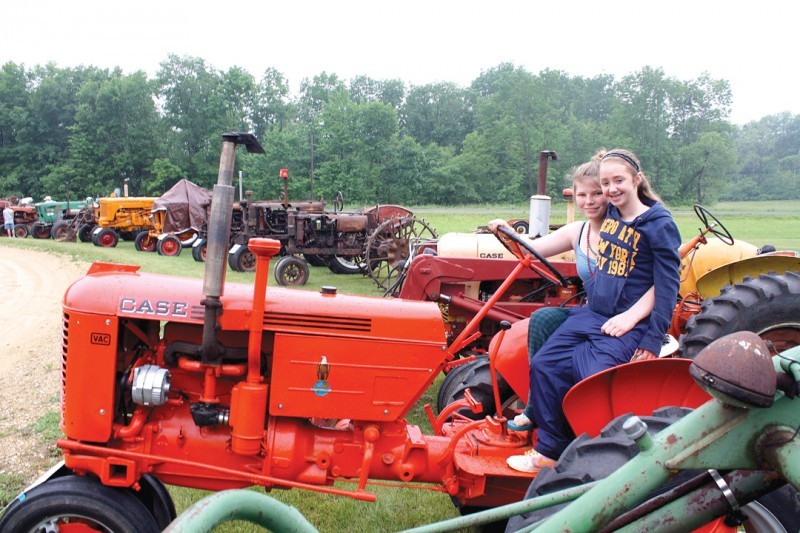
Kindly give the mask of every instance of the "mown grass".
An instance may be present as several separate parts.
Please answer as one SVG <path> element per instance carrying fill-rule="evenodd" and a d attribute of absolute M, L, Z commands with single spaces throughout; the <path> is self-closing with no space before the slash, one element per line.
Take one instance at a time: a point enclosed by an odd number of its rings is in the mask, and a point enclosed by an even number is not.
<path fill-rule="evenodd" d="M 447 494 L 425 490 L 414 490 L 369 485 L 368 489 L 379 495 L 375 504 L 313 492 L 274 490 L 269 495 L 298 508 L 320 531 L 394 531 L 458 516 Z M 770 243 L 781 249 L 800 250 L 800 201 L 766 202 L 721 203 L 711 209 L 735 237 L 759 246 Z M 131 242 L 121 242 L 115 249 L 102 249 L 86 243 L 63 243 L 29 238 L 22 240 L 0 239 L 0 246 L 34 249 L 70 257 L 77 261 L 105 261 L 140 265 L 142 271 L 196 277 L 203 277 L 203 264 L 194 262 L 188 250 L 173 258 L 136 252 Z M 526 218 L 528 205 L 498 206 L 447 208 L 428 206 L 412 209 L 441 235 L 450 232 L 469 232 L 495 218 Z M 312 267 L 308 285 L 296 290 L 317 290 L 324 285 L 334 285 L 341 292 L 376 296 L 383 293 L 368 277 L 336 275 L 324 267 Z M 690 206 L 670 206 L 685 241 L 696 234 L 699 223 Z M 33 430 L 41 433 L 43 442 L 53 443 L 58 434 L 58 414 L 55 406 L 39 422 Z M 421 426 L 426 433 L 430 431 L 422 406 L 426 403 L 434 404 L 440 378 L 426 393 L 410 415 L 410 422 Z M 179 487 L 169 487 L 179 512 L 204 496 L 205 492 Z M 24 481 L 21 477 L 0 474 L 0 506 L 16 495 Z M 252 525 L 236 522 L 225 525 L 217 530 L 233 532 L 261 530 Z M 564 204 L 555 204 L 551 212 L 552 224 L 564 223 L 566 216 Z M 226 277 L 227 281 L 250 283 L 254 274 L 229 271 Z M 340 484 L 339 488 L 352 488 L 352 484 Z"/>

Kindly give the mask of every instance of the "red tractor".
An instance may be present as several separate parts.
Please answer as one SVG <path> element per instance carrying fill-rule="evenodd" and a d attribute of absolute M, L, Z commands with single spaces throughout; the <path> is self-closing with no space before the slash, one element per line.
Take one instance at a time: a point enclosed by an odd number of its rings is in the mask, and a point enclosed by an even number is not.
<path fill-rule="evenodd" d="M 204 281 L 143 273 L 136 266 L 96 263 L 64 295 L 62 374 L 62 463 L 14 501 L 0 520 L 1 531 L 62 531 L 79 529 L 146 532 L 162 530 L 176 515 L 164 483 L 214 490 L 260 485 L 265 488 L 302 488 L 371 501 L 376 497 L 367 490 L 370 480 L 390 480 L 411 488 L 435 488 L 450 495 L 463 511 L 521 501 L 534 476 L 509 469 L 505 458 L 528 450 L 537 436 L 509 431 L 501 412 L 475 421 L 456 413 L 461 409 L 482 410 L 469 392 L 435 416 L 427 409 L 434 433 L 429 435 L 407 422 L 406 415 L 449 362 L 476 338 L 476 325 L 503 292 L 498 290 L 456 340 L 449 342 L 437 303 L 345 295 L 328 286 L 317 292 L 267 287 L 270 259 L 280 252 L 280 241 L 256 238 L 248 242 L 257 262 L 254 285 L 224 283 L 234 188 L 230 185 L 237 143 L 263 153 L 252 134 L 224 134 L 218 184 L 214 187 Z M 570 401 L 580 409 L 565 408 L 576 433 L 591 432 L 621 411 L 647 415 L 659 405 L 699 405 L 709 397 L 687 376 L 688 360 L 670 359 L 632 363 L 581 383 L 570 392 Z M 520 363 L 506 360 L 516 350 L 497 351 L 504 344 L 502 333 L 494 337 L 488 364 L 499 368 Z M 546 267 L 521 254 L 508 282 L 531 267 L 554 280 Z M 356 481 L 353 491 L 332 486 L 336 480 Z M 498 399 L 498 389 L 492 377 L 492 395 Z"/>

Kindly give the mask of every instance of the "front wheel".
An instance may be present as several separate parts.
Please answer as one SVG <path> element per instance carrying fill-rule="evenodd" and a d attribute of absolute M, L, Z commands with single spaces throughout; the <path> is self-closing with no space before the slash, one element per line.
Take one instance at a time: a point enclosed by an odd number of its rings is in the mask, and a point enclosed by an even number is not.
<path fill-rule="evenodd" d="M 24 498 L 17 498 L 10 506 L 0 521 L 0 530 L 5 531 L 84 531 L 133 531 L 145 533 L 157 533 L 160 529 L 150 511 L 130 492 L 105 486 L 93 478 L 71 475 L 50 480 L 35 487 L 26 493 Z"/>
<path fill-rule="evenodd" d="M 155 252 L 157 244 L 157 239 L 152 236 L 148 231 L 143 231 L 137 235 L 134 241 L 134 247 L 137 251 L 144 252 Z"/>
<path fill-rule="evenodd" d="M 205 262 L 207 251 L 207 240 L 203 238 L 198 238 L 192 246 L 192 256 L 195 262 Z"/>
<path fill-rule="evenodd" d="M 93 242 L 96 246 L 110 248 L 116 247 L 118 243 L 119 237 L 117 233 L 113 229 L 109 228 L 103 228 L 93 237 Z"/>
<path fill-rule="evenodd" d="M 282 286 L 296 286 L 305 285 L 309 278 L 309 268 L 307 263 L 303 260 L 295 256 L 287 255 L 278 260 L 275 266 L 274 276 L 278 284 Z"/>
<path fill-rule="evenodd" d="M 182 247 L 179 239 L 174 235 L 168 234 L 158 239 L 156 249 L 159 255 L 168 256 L 176 256 L 180 255 Z"/>
<path fill-rule="evenodd" d="M 234 245 L 234 246 L 228 255 L 228 263 L 231 269 L 237 272 L 254 272 L 256 267 L 256 257 L 247 245 Z"/>
<path fill-rule="evenodd" d="M 84 224 L 79 228 L 78 235 L 78 239 L 82 242 L 86 243 L 91 242 L 92 238 L 92 232 L 94 229 L 95 225 L 91 224 Z"/>

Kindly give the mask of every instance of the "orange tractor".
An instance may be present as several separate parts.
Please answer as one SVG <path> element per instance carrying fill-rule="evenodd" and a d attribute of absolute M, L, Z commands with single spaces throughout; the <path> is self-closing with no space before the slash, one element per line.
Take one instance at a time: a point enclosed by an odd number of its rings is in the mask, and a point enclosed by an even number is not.
<path fill-rule="evenodd" d="M 425 434 L 405 417 L 439 374 L 477 335 L 477 325 L 503 293 L 498 290 L 457 338 L 449 342 L 437 303 L 345 295 L 328 286 L 317 292 L 267 287 L 270 259 L 280 253 L 280 241 L 256 238 L 248 241 L 257 263 L 254 284 L 224 283 L 234 191 L 231 181 L 237 144 L 264 153 L 252 134 L 224 134 L 218 184 L 214 187 L 204 280 L 141 273 L 138 266 L 97 263 L 64 294 L 62 373 L 62 438 L 57 443 L 64 461 L 14 500 L 0 520 L 0 531 L 85 530 L 154 532 L 162 530 L 176 515 L 164 483 L 213 490 L 259 485 L 265 488 L 301 488 L 370 501 L 376 496 L 368 490 L 371 480 L 388 480 L 411 489 L 432 489 L 449 494 L 463 512 L 520 501 L 535 475 L 510 470 L 505 458 L 528 450 L 537 436 L 509 431 L 502 412 L 475 421 L 458 414 L 459 409 L 482 410 L 469 392 L 436 415 L 427 408 L 434 434 Z M 577 410 L 567 410 L 576 433 L 591 431 L 621 411 L 648 414 L 659 405 L 699 405 L 709 397 L 687 376 L 688 360 L 672 359 L 631 363 L 636 379 L 628 371 L 587 380 L 569 392 Z M 555 281 L 547 266 L 521 253 L 508 283 L 530 268 Z M 504 345 L 502 332 L 494 337 L 489 363 L 508 364 L 495 348 Z M 351 490 L 333 484 L 341 480 L 355 482 Z M 714 517 L 726 514 L 727 506 L 713 507 Z M 493 378 L 493 396 L 499 391 Z"/>

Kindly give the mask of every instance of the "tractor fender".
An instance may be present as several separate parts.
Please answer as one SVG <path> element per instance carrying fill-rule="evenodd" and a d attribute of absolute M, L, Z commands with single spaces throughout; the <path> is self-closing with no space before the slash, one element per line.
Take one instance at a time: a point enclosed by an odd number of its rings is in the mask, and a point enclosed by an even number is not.
<path fill-rule="evenodd" d="M 580 381 L 565 395 L 562 406 L 565 415 L 576 436 L 586 433 L 595 438 L 610 421 L 623 414 L 630 413 L 641 416 L 647 416 L 660 407 L 671 406 L 696 408 L 711 399 L 710 395 L 700 388 L 691 377 L 688 370 L 692 360 L 679 358 L 661 358 L 628 363 L 611 368 Z"/>
<path fill-rule="evenodd" d="M 800 253 L 792 251 L 778 251 L 742 259 L 713 269 L 699 277 L 697 281 L 697 288 L 699 293 L 704 299 L 717 297 L 721 292 L 722 287 L 736 283 L 742 282 L 744 278 L 749 276 L 755 278 L 762 274 L 773 272 L 777 274 L 782 274 L 788 271 L 800 271 Z"/>
<path fill-rule="evenodd" d="M 528 347 L 527 338 L 530 318 L 526 318 L 512 324 L 503 337 L 502 343 L 495 356 L 495 367 L 497 371 L 506 381 L 519 398 L 527 399 L 529 390 L 529 374 Z M 488 349 L 490 354 L 494 353 L 495 346 L 498 336 L 494 336 Z"/>

